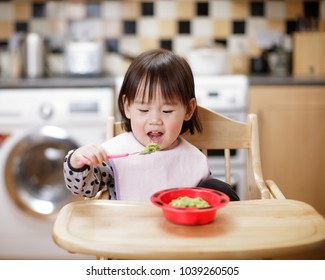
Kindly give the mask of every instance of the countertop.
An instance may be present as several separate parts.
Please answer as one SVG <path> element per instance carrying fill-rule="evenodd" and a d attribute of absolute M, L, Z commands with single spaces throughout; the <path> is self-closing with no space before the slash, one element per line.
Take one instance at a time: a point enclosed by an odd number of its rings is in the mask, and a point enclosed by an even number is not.
<path fill-rule="evenodd" d="M 0 89 L 3 88 L 46 88 L 75 87 L 113 87 L 115 83 L 114 80 L 115 78 L 112 76 L 102 76 L 98 77 L 50 77 L 27 79 L 22 78 L 18 79 L 10 78 L 0 78 Z"/>
<path fill-rule="evenodd" d="M 58 88 L 63 87 L 102 87 L 104 86 L 113 87 L 115 78 L 112 76 L 102 76 L 100 77 L 54 77 L 31 79 L 26 79 L 22 78 L 20 79 L 0 78 L 0 88 L 35 88 L 40 87 L 44 88 L 48 87 L 52 88 L 54 87 Z M 265 76 L 248 76 L 250 85 L 253 86 L 258 86 L 265 85 L 269 86 L 284 85 L 325 85 L 325 76 L 321 77 L 297 77 L 289 76 L 285 77 Z"/>
<path fill-rule="evenodd" d="M 259 75 L 261 76 L 255 75 L 257 76 L 248 76 L 249 78 L 249 82 L 251 86 L 260 86 L 264 85 L 266 86 L 270 86 L 301 85 L 311 85 L 309 86 L 325 85 L 325 76 L 310 77 L 304 76 L 297 77 L 293 76 L 287 76 L 281 77 L 266 75 Z"/>

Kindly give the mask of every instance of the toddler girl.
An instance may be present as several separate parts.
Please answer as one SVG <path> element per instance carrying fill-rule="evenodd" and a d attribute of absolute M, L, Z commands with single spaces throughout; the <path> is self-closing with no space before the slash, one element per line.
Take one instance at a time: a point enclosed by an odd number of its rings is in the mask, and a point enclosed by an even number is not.
<path fill-rule="evenodd" d="M 195 147 L 181 137 L 180 135 L 188 131 L 192 134 L 201 132 L 202 128 L 196 108 L 193 74 L 186 60 L 170 51 L 161 49 L 148 51 L 139 55 L 130 66 L 125 75 L 118 98 L 118 107 L 122 117 L 122 125 L 125 132 L 101 144 L 89 144 L 69 152 L 64 161 L 64 176 L 67 187 L 74 194 L 89 197 L 95 196 L 99 190 L 108 187 L 110 199 L 149 201 L 151 195 L 158 190 L 177 187 L 198 186 L 217 189 L 229 195 L 231 200 L 239 200 L 238 196 L 233 192 L 228 184 L 210 177 L 210 173 L 206 157 Z M 160 150 L 150 154 L 140 154 L 150 142 L 159 145 Z M 119 158 L 110 158 L 110 154 L 122 153 L 137 154 Z"/>

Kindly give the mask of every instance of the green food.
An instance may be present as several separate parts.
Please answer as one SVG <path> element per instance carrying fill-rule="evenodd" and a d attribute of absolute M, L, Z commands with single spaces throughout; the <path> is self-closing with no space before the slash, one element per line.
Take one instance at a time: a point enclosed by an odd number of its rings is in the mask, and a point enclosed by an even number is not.
<path fill-rule="evenodd" d="M 203 208 L 210 207 L 209 203 L 200 197 L 192 198 L 185 196 L 184 196 L 173 200 L 168 204 L 174 207 L 185 208 Z"/>
<path fill-rule="evenodd" d="M 149 143 L 144 149 L 143 153 L 145 154 L 149 154 L 160 150 L 160 146 L 158 144 L 154 143 Z"/>

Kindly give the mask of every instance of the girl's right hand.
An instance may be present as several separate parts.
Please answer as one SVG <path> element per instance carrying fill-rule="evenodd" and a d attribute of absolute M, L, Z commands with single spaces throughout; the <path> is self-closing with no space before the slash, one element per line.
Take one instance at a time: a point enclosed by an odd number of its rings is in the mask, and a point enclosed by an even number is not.
<path fill-rule="evenodd" d="M 84 146 L 80 147 L 74 151 L 70 158 L 70 164 L 73 168 L 77 168 L 75 169 L 81 168 L 85 165 L 91 165 L 96 166 L 102 163 L 102 162 L 106 162 L 108 157 L 105 151 L 100 145 L 94 144 L 89 144 Z"/>

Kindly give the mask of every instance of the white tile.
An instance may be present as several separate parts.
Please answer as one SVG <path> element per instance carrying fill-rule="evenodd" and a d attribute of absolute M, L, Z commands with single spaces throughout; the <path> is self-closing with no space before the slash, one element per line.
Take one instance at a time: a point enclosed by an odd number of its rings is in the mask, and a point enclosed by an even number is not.
<path fill-rule="evenodd" d="M 119 50 L 120 48 L 121 53 L 126 54 L 132 56 L 136 56 L 140 54 L 142 52 L 141 47 L 140 40 L 138 36 L 133 36 L 133 35 L 131 36 L 125 36 L 120 39 Z"/>
<path fill-rule="evenodd" d="M 138 29 L 137 31 L 138 35 L 139 35 L 145 38 L 158 38 L 159 34 L 159 27 L 157 19 L 153 18 L 147 18 L 143 17 L 138 20 L 138 26 L 137 24 Z"/>
<path fill-rule="evenodd" d="M 231 1 L 225 0 L 220 0 L 216 1 L 210 1 L 210 15 L 213 17 L 211 18 L 224 19 L 229 19 L 231 16 Z"/>
<path fill-rule="evenodd" d="M 228 51 L 230 55 L 244 55 L 248 53 L 248 40 L 246 36 L 242 35 L 233 35 L 228 38 Z"/>
<path fill-rule="evenodd" d="M 116 76 L 124 75 L 125 73 L 125 64 L 124 60 L 120 55 L 113 53 L 111 54 L 106 54 L 104 58 L 104 63 L 103 68 L 104 66 L 104 72 L 111 75 Z"/>
<path fill-rule="evenodd" d="M 292 46 L 293 48 L 292 44 L 293 44 L 292 40 L 292 36 L 288 35 L 284 35 L 283 38 L 283 45 L 284 49 L 288 51 L 292 51 Z"/>
<path fill-rule="evenodd" d="M 213 33 L 213 23 L 210 19 L 206 18 L 194 18 L 192 21 L 192 30 L 191 34 L 195 37 L 212 37 Z"/>
<path fill-rule="evenodd" d="M 101 3 L 101 14 L 103 18 L 110 19 L 120 19 L 122 16 L 122 5 L 121 1 L 105 1 Z"/>
<path fill-rule="evenodd" d="M 8 21 L 9 20 L 13 20 L 13 7 L 12 3 L 0 3 L 0 20 Z"/>
<path fill-rule="evenodd" d="M 269 2 L 265 2 L 266 6 L 266 17 L 269 19 L 284 19 L 285 17 L 285 4 L 284 2 L 276 1 L 267 1 Z"/>
<path fill-rule="evenodd" d="M 167 0 L 169 1 L 160 1 L 154 2 L 155 8 L 155 15 L 159 18 L 164 18 L 175 19 L 177 15 L 177 1 L 173 1 Z"/>
<path fill-rule="evenodd" d="M 74 2 L 70 2 L 66 3 L 66 13 L 68 18 L 73 19 L 80 19 L 85 17 L 86 15 L 86 6 L 82 3 L 77 3 L 79 2 L 73 3 Z"/>
<path fill-rule="evenodd" d="M 35 32 L 45 36 L 49 34 L 51 34 L 50 23 L 48 20 L 44 19 L 34 19 L 29 21 L 29 31 L 31 32 Z"/>
<path fill-rule="evenodd" d="M 119 38 L 122 34 L 122 22 L 118 20 L 106 20 L 108 21 L 103 21 L 103 34 L 105 38 Z"/>
<path fill-rule="evenodd" d="M 89 19 L 91 20 L 87 20 L 73 21 L 70 26 L 69 31 L 70 35 L 73 39 L 82 40 L 94 40 L 103 38 L 104 31 L 103 28 L 103 23 L 101 20 L 97 19 Z"/>
<path fill-rule="evenodd" d="M 195 44 L 193 36 L 189 36 L 183 35 L 185 36 L 179 36 L 174 39 L 173 44 L 173 48 L 174 52 L 185 57 L 190 50 L 195 47 Z"/>
<path fill-rule="evenodd" d="M 267 24 L 266 19 L 262 18 L 250 18 L 245 22 L 247 23 L 246 27 L 247 25 L 246 33 L 249 35 L 253 36 L 260 32 L 261 31 L 266 31 L 267 29 Z"/>
<path fill-rule="evenodd" d="M 46 5 L 46 14 L 48 18 L 57 19 L 64 19 L 66 16 L 66 4 L 67 3 L 50 1 Z"/>

